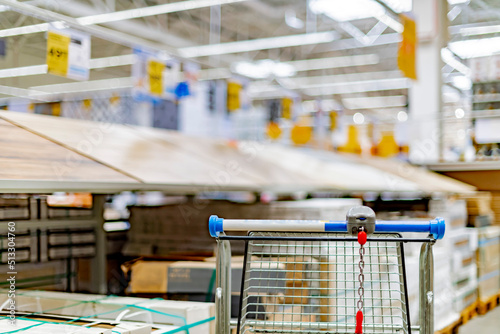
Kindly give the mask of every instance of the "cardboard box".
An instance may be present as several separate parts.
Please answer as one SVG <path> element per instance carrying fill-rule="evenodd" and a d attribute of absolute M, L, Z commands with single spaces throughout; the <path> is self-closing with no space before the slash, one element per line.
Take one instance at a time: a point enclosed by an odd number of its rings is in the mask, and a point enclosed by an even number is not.
<path fill-rule="evenodd" d="M 216 261 L 149 261 L 139 260 L 124 268 L 124 272 L 130 272 L 131 278 L 129 288 L 131 293 L 163 293 L 186 294 L 206 294 L 210 295 L 215 292 L 216 274 Z M 259 286 L 274 286 L 277 292 L 284 292 L 284 280 L 285 276 L 284 265 L 270 258 L 259 263 L 253 263 L 250 279 L 262 277 L 262 272 L 265 271 L 265 279 L 259 278 L 259 284 L 253 284 L 255 292 L 259 292 Z M 239 293 L 241 289 L 243 270 L 243 263 L 241 257 L 235 257 L 231 263 L 231 292 Z M 281 278 L 280 282 L 282 285 L 270 282 L 277 278 Z"/>

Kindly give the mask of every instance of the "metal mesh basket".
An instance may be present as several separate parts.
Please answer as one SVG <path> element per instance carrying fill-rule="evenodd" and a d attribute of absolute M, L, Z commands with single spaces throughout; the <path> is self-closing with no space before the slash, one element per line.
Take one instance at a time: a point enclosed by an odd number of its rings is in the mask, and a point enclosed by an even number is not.
<path fill-rule="evenodd" d="M 308 220 L 251 220 L 227 219 L 211 216 L 209 220 L 209 232 L 217 241 L 216 329 L 218 334 L 229 334 L 231 325 L 236 325 L 237 333 L 396 333 L 405 334 L 414 331 L 424 334 L 434 334 L 433 254 L 432 247 L 436 240 L 443 239 L 445 232 L 445 221 L 441 218 L 425 221 L 376 221 L 374 212 L 366 207 L 353 207 L 348 212 L 345 221 Z M 407 292 L 403 242 L 422 242 L 419 265 L 419 326 L 411 326 Z M 231 250 L 230 241 L 245 241 L 245 259 L 240 295 L 239 316 L 236 324 L 230 319 L 231 309 Z M 406 232 L 427 233 L 426 238 L 402 238 L 399 233 Z M 226 232 L 236 232 L 249 231 L 247 236 L 227 235 Z"/>
<path fill-rule="evenodd" d="M 247 245 L 243 280 L 241 290 L 241 312 L 238 323 L 239 333 L 353 333 L 356 325 L 356 319 L 359 279 L 359 244 L 344 233 L 319 233 L 251 232 Z M 365 245 L 364 306 L 364 333 L 407 333 L 411 332 L 405 285 L 406 284 L 402 243 L 398 242 L 399 234 L 375 234 L 374 239 L 380 237 L 385 241 L 371 241 Z M 283 236 L 295 240 L 280 240 Z M 265 237 L 269 239 L 259 241 L 258 237 Z M 386 241 L 394 238 L 394 242 Z"/>

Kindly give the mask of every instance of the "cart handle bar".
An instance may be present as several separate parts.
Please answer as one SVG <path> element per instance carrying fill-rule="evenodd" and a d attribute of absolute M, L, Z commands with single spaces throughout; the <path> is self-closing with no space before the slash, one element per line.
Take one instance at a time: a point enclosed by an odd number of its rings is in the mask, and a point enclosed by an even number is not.
<path fill-rule="evenodd" d="M 256 220 L 234 219 L 224 219 L 212 214 L 209 219 L 209 230 L 212 237 L 219 237 L 220 232 L 231 231 L 250 231 L 273 232 L 347 232 L 347 221 L 309 220 Z M 445 233 L 445 222 L 443 218 L 436 218 L 429 221 L 387 221 L 377 220 L 375 226 L 375 232 L 397 233 L 412 232 L 429 233 L 433 235 L 435 239 L 442 239 Z"/>

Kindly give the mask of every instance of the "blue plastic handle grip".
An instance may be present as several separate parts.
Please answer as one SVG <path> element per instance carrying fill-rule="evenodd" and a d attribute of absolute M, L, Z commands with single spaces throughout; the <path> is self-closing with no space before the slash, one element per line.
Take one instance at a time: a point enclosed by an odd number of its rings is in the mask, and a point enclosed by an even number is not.
<path fill-rule="evenodd" d="M 428 233 L 433 235 L 435 239 L 443 239 L 445 232 L 445 220 L 442 218 L 437 218 L 430 221 L 383 221 L 377 220 L 375 226 L 375 232 L 384 233 L 382 232 L 391 233 L 398 233 L 411 232 Z M 212 237 L 218 237 L 220 233 L 224 231 L 223 224 L 224 219 L 212 214 L 209 219 L 209 230 Z M 347 232 L 347 221 L 326 221 L 324 230 L 327 232 Z"/>

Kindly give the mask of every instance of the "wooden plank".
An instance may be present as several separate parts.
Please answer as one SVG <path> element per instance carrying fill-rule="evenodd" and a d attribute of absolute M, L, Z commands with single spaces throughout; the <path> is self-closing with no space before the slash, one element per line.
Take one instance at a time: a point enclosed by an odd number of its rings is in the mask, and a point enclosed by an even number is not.
<path fill-rule="evenodd" d="M 178 132 L 149 128 L 139 128 L 134 128 L 150 140 L 161 143 L 203 158 L 204 160 L 222 164 L 229 172 L 234 171 L 245 177 L 255 180 L 259 180 L 259 184 L 264 188 L 275 190 L 290 188 L 297 190 L 320 189 L 325 187 L 325 183 L 313 177 L 296 173 L 289 169 L 285 168 L 273 161 L 268 160 L 265 155 L 260 153 L 269 148 L 269 145 L 255 142 L 248 142 L 238 143 L 233 141 L 207 138 L 199 138 L 186 136 Z M 338 189 L 336 185 L 333 189 Z"/>
<path fill-rule="evenodd" d="M 0 117 L 30 130 L 106 165 L 111 166 L 146 183 L 173 185 L 192 185 L 199 186 L 201 190 L 210 190 L 214 191 L 228 188 L 251 189 L 256 188 L 261 180 L 253 178 L 247 175 L 243 176 L 236 173 L 230 173 L 223 164 L 205 160 L 201 157 L 178 149 L 174 146 L 168 145 L 151 140 L 132 127 L 123 125 L 102 123 L 13 112 L 1 112 Z"/>
<path fill-rule="evenodd" d="M 399 177 L 379 169 L 364 164 L 362 158 L 358 161 L 350 160 L 343 158 L 343 156 L 330 152 L 320 151 L 301 151 L 291 147 L 286 147 L 275 145 L 270 145 L 267 149 L 260 152 L 260 156 L 279 165 L 284 170 L 289 170 L 305 178 L 310 177 L 314 177 L 315 181 L 322 184 L 324 188 L 342 189 L 348 191 L 419 191 L 420 187 L 416 183 Z"/>
<path fill-rule="evenodd" d="M 354 161 L 358 161 L 387 172 L 397 176 L 403 179 L 410 180 L 418 184 L 421 190 L 425 192 L 439 192 L 462 193 L 468 193 L 473 192 L 477 189 L 472 185 L 433 172 L 421 167 L 417 167 L 405 162 L 392 159 L 388 159 L 373 157 L 364 158 L 352 157 L 350 158 Z"/>
<path fill-rule="evenodd" d="M 0 179 L 15 180 L 38 180 L 62 182 L 70 181 L 79 182 L 116 182 L 137 183 L 139 182 L 101 164 L 34 134 L 0 119 Z"/>

